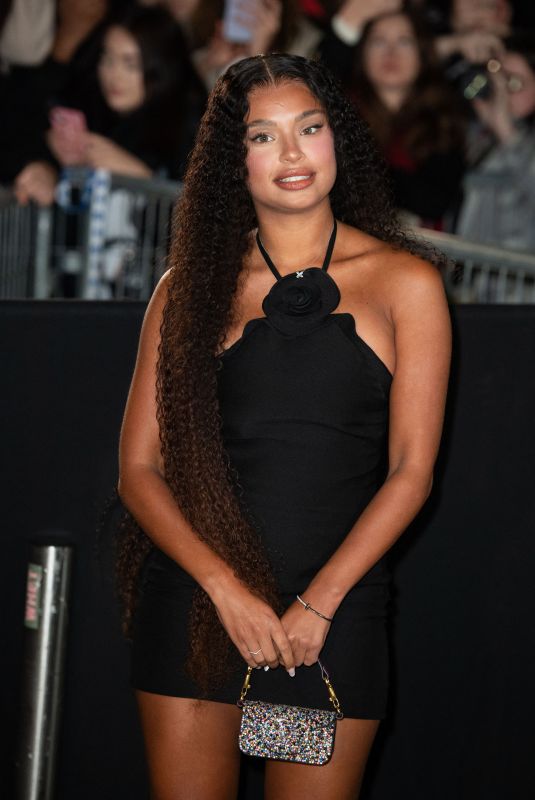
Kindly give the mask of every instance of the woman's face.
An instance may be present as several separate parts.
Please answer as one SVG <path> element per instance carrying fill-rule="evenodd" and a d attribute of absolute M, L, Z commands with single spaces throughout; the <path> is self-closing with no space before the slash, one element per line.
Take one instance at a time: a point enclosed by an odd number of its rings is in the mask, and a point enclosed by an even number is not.
<path fill-rule="evenodd" d="M 383 91 L 402 90 L 408 91 L 418 76 L 421 67 L 417 41 L 411 24 L 408 18 L 401 14 L 396 14 L 378 20 L 373 26 L 369 33 L 364 46 L 363 57 L 363 66 L 368 79 L 377 92 Z"/>
<path fill-rule="evenodd" d="M 249 112 L 246 117 L 247 129 L 247 153 L 248 186 L 257 211 L 261 208 L 288 212 L 305 210 L 318 205 L 328 197 L 336 179 L 336 163 L 333 134 L 329 126 L 325 112 L 316 98 L 304 84 L 296 81 L 289 81 L 276 86 L 261 87 L 252 91 L 249 96 Z"/>
<path fill-rule="evenodd" d="M 98 73 L 101 90 L 105 100 L 110 108 L 118 113 L 128 113 L 140 107 L 145 102 L 145 91 L 142 61 L 140 49 L 134 38 L 125 30 L 120 27 L 111 27 L 105 35 L 103 51 L 98 66 Z"/>

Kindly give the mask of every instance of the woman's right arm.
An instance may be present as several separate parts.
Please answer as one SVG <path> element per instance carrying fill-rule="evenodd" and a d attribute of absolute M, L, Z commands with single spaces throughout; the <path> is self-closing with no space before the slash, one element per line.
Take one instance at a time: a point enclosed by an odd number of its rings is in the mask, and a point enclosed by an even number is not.
<path fill-rule="evenodd" d="M 136 364 L 126 406 L 120 438 L 118 492 L 125 505 L 154 544 L 188 572 L 210 597 L 229 636 L 247 663 L 253 667 L 262 662 L 274 667 L 280 664 L 275 645 L 288 669 L 294 666 L 291 646 L 277 616 L 270 606 L 251 592 L 235 575 L 231 567 L 200 539 L 182 514 L 164 478 L 156 409 L 156 370 L 162 313 L 166 301 L 169 272 L 160 281 L 148 306 L 142 328 Z M 249 651 L 256 651 L 261 646 L 265 661 L 254 660 Z"/>

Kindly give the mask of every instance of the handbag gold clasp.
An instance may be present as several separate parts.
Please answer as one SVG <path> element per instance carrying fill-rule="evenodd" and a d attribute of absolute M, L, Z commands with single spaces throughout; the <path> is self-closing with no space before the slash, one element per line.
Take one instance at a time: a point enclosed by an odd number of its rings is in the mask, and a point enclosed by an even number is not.
<path fill-rule="evenodd" d="M 344 715 L 341 709 L 340 703 L 338 699 L 334 689 L 330 681 L 328 672 L 320 661 L 317 662 L 320 664 L 322 678 L 325 683 L 326 684 L 329 696 L 329 700 L 333 706 L 336 712 L 336 716 L 338 720 L 342 719 Z"/>
<path fill-rule="evenodd" d="M 237 704 L 240 708 L 242 706 L 247 694 L 250 687 L 250 680 L 253 668 L 249 665 L 240 694 L 240 697 Z"/>

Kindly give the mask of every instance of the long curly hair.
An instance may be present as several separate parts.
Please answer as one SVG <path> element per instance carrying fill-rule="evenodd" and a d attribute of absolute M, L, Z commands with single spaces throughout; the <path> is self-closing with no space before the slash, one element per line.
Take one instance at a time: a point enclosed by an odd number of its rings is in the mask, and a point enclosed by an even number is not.
<path fill-rule="evenodd" d="M 385 170 L 368 131 L 332 75 L 320 64 L 297 56 L 279 54 L 247 58 L 235 64 L 219 79 L 212 92 L 191 155 L 173 226 L 167 301 L 163 313 L 157 373 L 157 409 L 165 477 L 179 507 L 199 537 L 227 562 L 240 580 L 275 609 L 280 610 L 275 581 L 260 540 L 240 500 L 235 478 L 223 445 L 217 389 L 218 353 L 223 347 L 226 332 L 233 321 L 234 301 L 244 260 L 252 246 L 251 232 L 257 224 L 254 206 L 246 184 L 246 119 L 249 93 L 256 88 L 294 80 L 306 85 L 325 110 L 334 135 L 338 175 L 330 196 L 334 217 L 394 245 L 436 260 L 432 254 L 401 231 L 385 180 Z M 195 592 L 190 620 L 190 651 L 186 667 L 204 692 L 221 683 L 228 673 L 230 654 L 237 655 L 207 594 L 199 586 Z M 152 545 L 131 517 L 123 526 L 118 553 L 118 570 L 127 626 L 135 609 L 137 576 L 144 558 Z"/>

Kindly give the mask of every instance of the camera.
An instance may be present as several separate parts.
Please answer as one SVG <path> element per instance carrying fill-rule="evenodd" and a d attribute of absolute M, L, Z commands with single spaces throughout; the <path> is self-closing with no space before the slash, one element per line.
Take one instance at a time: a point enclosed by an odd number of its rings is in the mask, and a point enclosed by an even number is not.
<path fill-rule="evenodd" d="M 466 100 L 470 101 L 476 98 L 488 99 L 492 96 L 493 88 L 491 78 L 491 73 L 498 71 L 501 67 L 500 63 L 495 59 L 491 59 L 485 64 L 475 64 L 470 62 L 463 58 L 458 58 L 445 69 L 447 78 L 457 87 Z"/>

